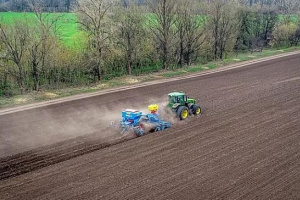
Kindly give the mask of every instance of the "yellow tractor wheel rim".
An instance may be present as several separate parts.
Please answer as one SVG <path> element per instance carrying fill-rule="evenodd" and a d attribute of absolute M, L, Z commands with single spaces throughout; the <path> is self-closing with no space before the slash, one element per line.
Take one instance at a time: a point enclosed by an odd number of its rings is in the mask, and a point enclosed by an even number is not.
<path fill-rule="evenodd" d="M 197 107 L 196 112 L 197 115 L 201 113 L 201 109 L 199 107 L 198 109 Z"/>
<path fill-rule="evenodd" d="M 188 111 L 187 110 L 183 110 L 181 114 L 181 117 L 184 119 L 188 117 Z"/>

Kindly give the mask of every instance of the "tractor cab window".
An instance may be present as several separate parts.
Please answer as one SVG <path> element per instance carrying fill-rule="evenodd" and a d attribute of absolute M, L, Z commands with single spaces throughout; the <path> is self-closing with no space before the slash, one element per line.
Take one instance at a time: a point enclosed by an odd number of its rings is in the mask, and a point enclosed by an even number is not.
<path fill-rule="evenodd" d="M 174 103 L 180 103 L 181 99 L 180 100 L 180 96 L 169 96 L 169 102 Z"/>
<path fill-rule="evenodd" d="M 176 97 L 174 96 L 169 96 L 169 102 L 172 103 L 176 103 Z"/>
<path fill-rule="evenodd" d="M 188 97 L 186 96 L 188 95 L 185 95 L 183 96 L 184 100 L 183 98 L 184 102 L 187 102 Z"/>
<path fill-rule="evenodd" d="M 183 99 L 183 97 L 181 96 L 177 96 L 177 103 L 180 103 Z"/>

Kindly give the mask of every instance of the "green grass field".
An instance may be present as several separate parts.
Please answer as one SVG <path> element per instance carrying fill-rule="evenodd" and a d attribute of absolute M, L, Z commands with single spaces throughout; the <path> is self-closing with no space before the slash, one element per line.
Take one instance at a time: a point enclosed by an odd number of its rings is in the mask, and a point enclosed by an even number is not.
<path fill-rule="evenodd" d="M 73 13 L 51 13 L 48 17 L 49 20 L 58 18 L 59 16 L 59 19 L 57 23 L 58 33 L 60 39 L 62 43 L 66 45 L 67 47 L 76 48 L 80 46 L 81 38 L 82 36 L 83 38 L 83 33 L 79 31 L 79 24 L 76 23 L 76 15 Z M 27 19 L 31 22 L 33 23 L 37 22 L 37 20 L 34 13 L 26 13 L 6 12 L 1 12 L 0 15 L 0 22 L 6 24 L 10 24 L 14 23 L 15 20 L 22 20 L 26 18 Z"/>
<path fill-rule="evenodd" d="M 291 22 L 295 24 L 299 23 L 299 19 L 298 15 L 294 14 L 290 16 L 290 18 Z M 280 21 L 284 21 L 285 15 L 279 15 L 279 19 Z"/>

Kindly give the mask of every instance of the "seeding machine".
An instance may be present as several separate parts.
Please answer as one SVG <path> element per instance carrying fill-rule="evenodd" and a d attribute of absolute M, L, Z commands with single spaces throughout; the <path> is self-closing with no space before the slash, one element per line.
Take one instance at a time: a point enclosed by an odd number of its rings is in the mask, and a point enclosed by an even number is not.
<path fill-rule="evenodd" d="M 163 121 L 158 114 L 158 105 L 154 104 L 155 105 L 149 105 L 148 108 L 150 112 L 149 114 L 145 114 L 145 115 L 140 111 L 135 110 L 127 109 L 122 112 L 122 119 L 117 123 L 112 122 L 111 125 L 113 127 L 121 130 L 121 133 L 130 132 L 134 133 L 138 136 L 142 136 L 149 132 L 163 131 L 164 130 L 171 127 L 171 123 L 166 121 Z"/>

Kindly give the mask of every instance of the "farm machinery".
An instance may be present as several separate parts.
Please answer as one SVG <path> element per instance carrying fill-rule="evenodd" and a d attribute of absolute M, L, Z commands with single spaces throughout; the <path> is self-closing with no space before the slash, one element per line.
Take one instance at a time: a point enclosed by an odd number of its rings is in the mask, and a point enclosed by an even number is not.
<path fill-rule="evenodd" d="M 120 129 L 122 134 L 126 132 L 131 132 L 137 135 L 138 136 L 142 136 L 149 132 L 163 131 L 164 130 L 171 127 L 171 123 L 169 122 L 163 121 L 158 114 L 158 105 L 154 104 L 155 105 L 149 105 L 148 108 L 150 112 L 149 114 L 145 114 L 145 115 L 140 111 L 128 109 L 122 111 L 122 119 L 117 123 L 111 122 L 111 127 L 117 128 L 119 131 Z"/>
<path fill-rule="evenodd" d="M 197 115 L 201 114 L 201 110 L 200 106 L 196 104 L 196 100 L 187 96 L 185 93 L 181 92 L 173 92 L 168 94 L 169 99 L 168 106 L 168 107 L 172 109 L 172 110 L 176 115 L 178 117 L 182 120 L 186 119 L 190 115 Z"/>

